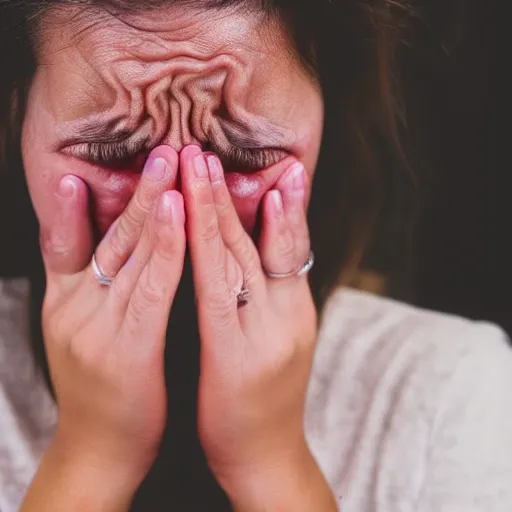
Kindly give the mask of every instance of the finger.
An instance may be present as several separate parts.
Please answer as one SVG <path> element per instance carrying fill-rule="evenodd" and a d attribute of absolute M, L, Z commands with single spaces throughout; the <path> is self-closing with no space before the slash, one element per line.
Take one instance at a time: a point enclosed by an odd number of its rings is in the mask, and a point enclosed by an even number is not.
<path fill-rule="evenodd" d="M 134 253 L 135 260 L 132 264 L 128 263 L 121 271 L 113 285 L 118 287 L 115 293 L 110 294 L 108 300 L 109 305 L 119 312 L 119 307 L 124 307 L 123 297 L 128 298 L 123 326 L 138 340 L 161 342 L 165 336 L 170 310 L 183 270 L 186 243 L 184 206 L 182 195 L 176 191 L 166 191 L 161 197 L 150 219 L 153 245 L 146 263 L 139 274 L 139 258 L 144 256 L 144 251 Z"/>
<path fill-rule="evenodd" d="M 146 162 L 139 185 L 125 210 L 112 226 L 99 245 L 96 250 L 96 260 L 102 271 L 107 277 L 115 276 L 134 250 L 142 232 L 145 221 L 161 194 L 165 191 L 175 187 L 177 178 L 178 156 L 174 150 L 167 146 L 160 146 L 151 152 Z"/>
<path fill-rule="evenodd" d="M 189 244 L 200 319 L 203 315 L 214 316 L 220 328 L 232 324 L 236 319 L 236 298 L 228 283 L 226 273 L 226 265 L 228 253 L 220 232 L 220 228 L 207 166 L 204 156 L 199 147 L 189 146 L 181 152 L 181 178 L 187 218 L 187 239 Z"/>
<path fill-rule="evenodd" d="M 302 164 L 296 163 L 291 166 L 279 182 L 276 189 L 272 191 L 265 197 L 263 205 L 263 215 L 262 232 L 260 240 L 260 253 L 263 265 L 267 273 L 282 274 L 292 274 L 286 279 L 270 279 L 268 283 L 271 287 L 274 284 L 284 285 L 284 283 L 296 280 L 295 274 L 304 264 L 309 253 L 309 242 L 305 206 L 305 171 Z"/>
<path fill-rule="evenodd" d="M 173 211 L 171 201 L 175 201 L 174 194 L 178 195 L 178 202 L 183 202 L 181 194 L 176 191 L 168 191 L 163 193 L 157 201 L 147 218 L 137 244 L 133 252 L 114 279 L 109 289 L 109 299 L 119 312 L 124 316 L 129 302 L 142 273 L 147 265 L 159 241 L 158 237 L 162 230 L 176 229 L 173 217 Z M 161 225 L 168 222 L 169 226 Z M 178 212 L 174 212 L 179 214 L 179 204 L 178 207 Z"/>
<path fill-rule="evenodd" d="M 48 228 L 42 227 L 40 237 L 41 249 L 49 285 L 60 277 L 69 276 L 81 272 L 88 264 L 91 258 L 93 242 L 92 237 L 92 229 L 89 218 L 88 209 L 88 192 L 87 187 L 81 179 L 72 175 L 67 175 L 61 178 L 56 194 L 57 200 L 58 212 L 52 223 Z"/>
<path fill-rule="evenodd" d="M 264 292 L 265 283 L 258 251 L 250 237 L 244 229 L 234 205 L 225 180 L 222 165 L 218 157 L 213 154 L 206 154 L 206 160 L 208 167 L 214 201 L 222 238 L 227 248 L 231 252 L 241 268 L 245 286 L 250 289 L 251 294 Z"/>
<path fill-rule="evenodd" d="M 307 220 L 306 197 L 306 186 L 307 174 L 304 167 L 300 162 L 296 162 L 285 172 L 276 185 L 275 188 L 280 191 L 283 201 L 285 216 L 287 218 L 294 242 L 298 265 L 302 266 L 306 261 L 310 253 L 310 241 L 308 224 Z"/>

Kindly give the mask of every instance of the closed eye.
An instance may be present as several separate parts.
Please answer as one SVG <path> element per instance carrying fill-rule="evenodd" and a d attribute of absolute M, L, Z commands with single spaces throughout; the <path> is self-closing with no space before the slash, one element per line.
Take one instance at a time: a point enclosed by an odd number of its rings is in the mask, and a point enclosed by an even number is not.
<path fill-rule="evenodd" d="M 67 148 L 68 152 L 76 157 L 94 164 L 113 169 L 119 169 L 142 170 L 143 165 L 148 153 L 147 144 L 146 139 L 134 142 L 130 141 L 114 142 L 94 142 L 77 144 Z"/>
<path fill-rule="evenodd" d="M 143 166 L 149 152 L 146 140 L 135 142 L 128 141 L 116 142 L 93 142 L 77 144 L 66 148 L 71 155 L 99 166 L 117 170 L 123 170 L 142 171 Z M 206 144 L 203 150 L 217 153 L 222 162 L 226 172 L 251 172 L 266 168 L 277 163 L 288 155 L 284 150 L 271 148 L 260 148 L 250 149 L 231 146 L 223 149 L 217 148 L 210 144 Z"/>
<path fill-rule="evenodd" d="M 231 145 L 226 149 L 215 148 L 213 145 L 207 144 L 206 150 L 211 150 L 218 154 L 221 161 L 226 172 L 252 172 L 260 170 L 275 164 L 289 155 L 283 149 L 269 148 L 241 148 Z"/>

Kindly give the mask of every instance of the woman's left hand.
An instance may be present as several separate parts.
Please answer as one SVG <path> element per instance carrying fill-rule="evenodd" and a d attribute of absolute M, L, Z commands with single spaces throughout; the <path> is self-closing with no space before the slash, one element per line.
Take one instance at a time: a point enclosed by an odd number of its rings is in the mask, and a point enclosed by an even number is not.
<path fill-rule="evenodd" d="M 283 274 L 298 271 L 308 259 L 310 246 L 306 216 L 306 173 L 302 164 L 290 158 L 288 168 L 273 190 L 264 196 L 262 231 L 258 250 L 242 226 L 230 196 L 219 159 L 211 153 L 203 154 L 198 147 L 190 146 L 181 152 L 181 178 L 187 216 L 187 237 L 191 254 L 196 291 L 201 343 L 200 379 L 198 403 L 199 435 L 211 469 L 231 499 L 236 510 L 328 510 L 336 510 L 332 496 L 307 446 L 303 426 L 304 406 L 317 333 L 316 311 L 306 276 L 293 275 L 283 279 L 269 278 L 266 272 Z M 236 296 L 242 287 L 250 292 L 246 304 L 240 307 Z M 319 497 L 310 487 L 316 480 Z M 309 492 L 309 499 L 300 494 Z"/>

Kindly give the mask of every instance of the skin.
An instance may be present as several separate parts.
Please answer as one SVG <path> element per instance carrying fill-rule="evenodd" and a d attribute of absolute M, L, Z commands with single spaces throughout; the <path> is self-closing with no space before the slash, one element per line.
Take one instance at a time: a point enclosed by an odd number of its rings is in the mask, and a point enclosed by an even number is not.
<path fill-rule="evenodd" d="M 47 277 L 47 290 L 42 315 L 45 344 L 59 408 L 58 429 L 21 508 L 22 512 L 72 510 L 125 511 L 157 455 L 167 415 L 163 366 L 167 323 L 182 272 L 186 246 L 190 252 L 196 292 L 201 351 L 197 430 L 211 469 L 238 512 L 273 510 L 335 511 L 337 507 L 330 490 L 307 445 L 303 428 L 304 403 L 316 338 L 316 314 L 306 276 L 271 279 L 264 272 L 287 273 L 301 268 L 310 251 L 306 212 L 321 135 L 322 103 L 317 87 L 292 56 L 282 30 L 274 22 L 263 26 L 257 13 L 186 10 L 174 7 L 159 12 L 134 16 L 120 21 L 95 12 L 54 11 L 43 20 L 40 38 L 40 63 L 31 89 L 23 136 L 23 151 L 30 191 L 40 223 L 42 248 Z M 145 130 L 152 150 L 130 168 L 116 170 L 94 166 L 78 154 L 91 134 L 76 136 L 77 129 L 94 120 L 96 128 L 115 114 L 132 133 Z M 232 123 L 236 123 L 238 138 L 256 140 L 263 147 L 280 143 L 279 157 L 256 174 L 257 192 L 241 193 L 247 182 L 225 167 L 216 155 L 199 147 L 214 139 L 221 158 Z M 89 263 L 93 253 L 104 273 L 115 277 L 110 287 L 99 286 Z M 235 293 L 244 284 L 251 299 L 239 308 Z M 262 232 L 256 244 L 250 235 L 260 211 Z"/>
<path fill-rule="evenodd" d="M 118 120 L 117 128 L 127 130 L 132 141 L 148 138 L 148 149 L 165 143 L 179 152 L 185 145 L 214 143 L 216 152 L 222 154 L 231 146 L 226 139 L 236 133 L 261 148 L 280 147 L 282 152 L 269 160 L 271 164 L 289 154 L 302 161 L 311 177 L 318 157 L 324 108 L 318 86 L 297 61 L 281 27 L 275 22 L 264 22 L 260 15 L 235 12 L 230 10 L 212 11 L 186 9 L 175 6 L 162 11 L 114 18 L 102 11 L 80 14 L 69 8 L 52 12 L 44 18 L 39 39 L 40 61 L 31 89 L 23 133 L 23 152 L 32 200 L 44 230 L 53 224 L 56 210 L 54 202 L 48 200 L 62 176 L 71 170 L 90 186 L 94 207 L 93 216 L 102 234 L 125 208 L 137 184 L 142 162 L 128 166 L 124 173 L 113 173 L 110 167 L 93 165 L 83 157 L 85 143 L 102 140 L 93 134 L 114 119 Z M 251 197 L 249 191 L 255 187 L 242 178 L 230 187 L 237 211 L 246 229 L 253 229 L 262 195 L 274 186 L 283 168 L 263 173 L 263 188 Z M 84 133 L 84 125 L 94 125 Z"/>

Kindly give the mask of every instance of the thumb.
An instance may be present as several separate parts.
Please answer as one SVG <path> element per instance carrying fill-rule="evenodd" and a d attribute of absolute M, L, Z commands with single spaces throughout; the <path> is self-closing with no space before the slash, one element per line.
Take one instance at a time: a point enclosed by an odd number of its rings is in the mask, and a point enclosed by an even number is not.
<path fill-rule="evenodd" d="M 48 281 L 55 279 L 62 276 L 75 274 L 82 271 L 89 263 L 93 248 L 93 241 L 92 230 L 88 213 L 88 190 L 86 184 L 78 177 L 71 175 L 62 176 L 56 195 L 58 207 L 57 214 L 54 218 L 51 226 L 41 228 L 40 239 L 42 254 Z"/>

